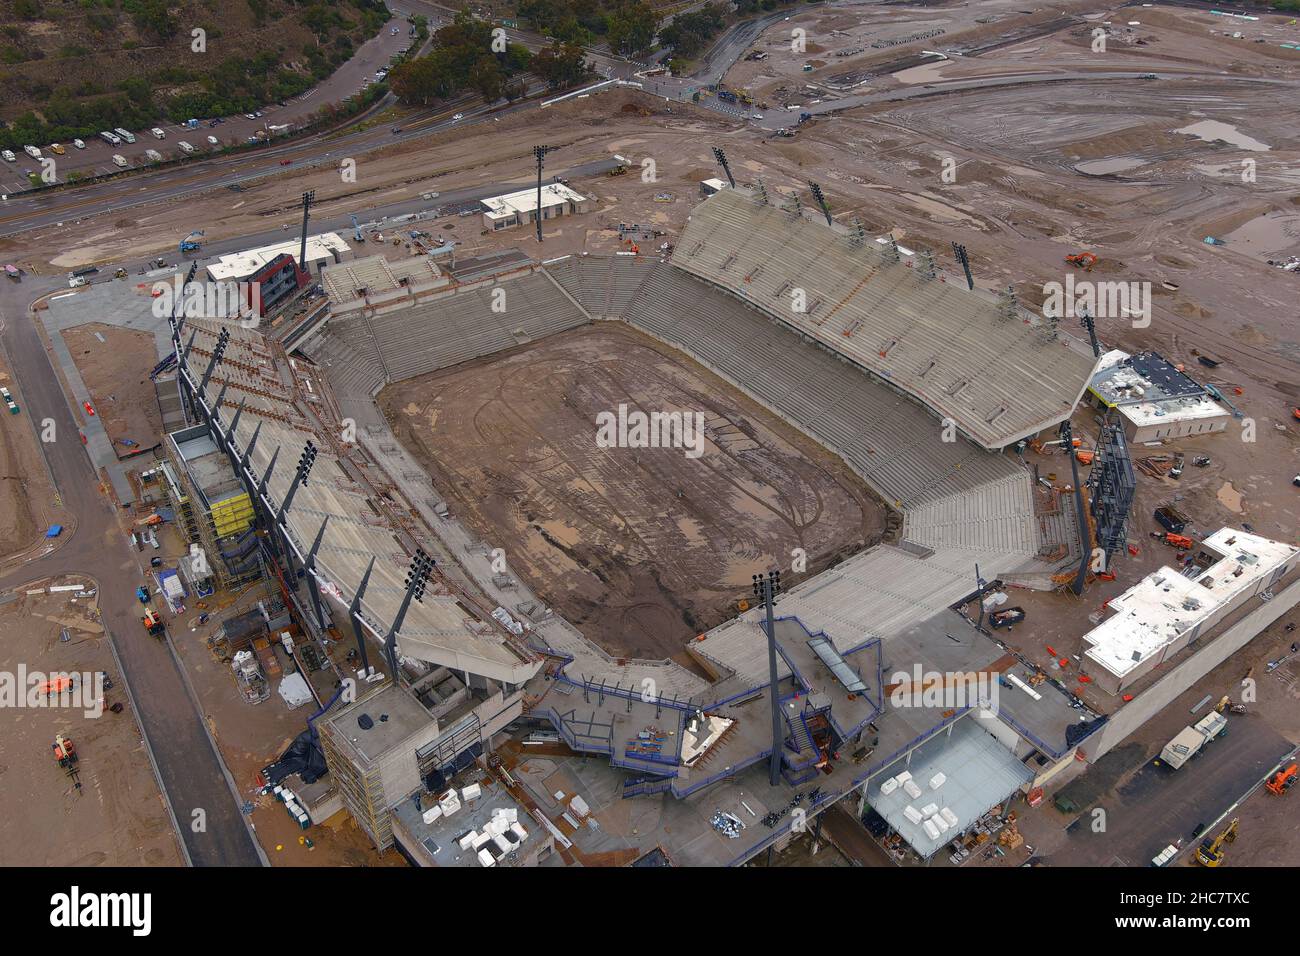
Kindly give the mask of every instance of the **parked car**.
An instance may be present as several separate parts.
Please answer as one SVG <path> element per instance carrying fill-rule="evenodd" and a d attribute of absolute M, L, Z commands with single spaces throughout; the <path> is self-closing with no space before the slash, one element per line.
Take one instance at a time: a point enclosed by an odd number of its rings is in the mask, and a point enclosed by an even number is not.
<path fill-rule="evenodd" d="M 464 115 L 465 114 L 457 112 L 452 118 L 453 122 L 462 120 Z"/>
<path fill-rule="evenodd" d="M 41 151 L 36 147 L 29 145 L 25 145 L 23 148 L 25 153 L 36 160 L 41 158 Z"/>
<path fill-rule="evenodd" d="M 391 129 L 391 134 L 400 134 L 403 130 L 401 126 L 396 126 Z"/>
<path fill-rule="evenodd" d="M 166 132 L 161 128 L 156 127 L 151 129 L 151 134 L 157 139 L 166 139 Z"/>
<path fill-rule="evenodd" d="M 79 150 L 87 148 L 85 142 L 79 138 L 75 138 L 73 142 L 74 147 Z"/>
<path fill-rule="evenodd" d="M 66 151 L 65 147 L 58 143 L 52 143 L 49 148 L 51 152 L 57 155 L 65 155 Z"/>
<path fill-rule="evenodd" d="M 0 156 L 7 162 L 16 162 L 16 155 L 10 150 L 6 149 L 0 152 Z"/>
<path fill-rule="evenodd" d="M 253 113 L 245 113 L 243 117 L 249 120 L 252 120 L 256 118 Z"/>
<path fill-rule="evenodd" d="M 219 141 L 217 137 L 212 135 L 207 135 L 207 142 L 211 145 L 219 145 Z"/>

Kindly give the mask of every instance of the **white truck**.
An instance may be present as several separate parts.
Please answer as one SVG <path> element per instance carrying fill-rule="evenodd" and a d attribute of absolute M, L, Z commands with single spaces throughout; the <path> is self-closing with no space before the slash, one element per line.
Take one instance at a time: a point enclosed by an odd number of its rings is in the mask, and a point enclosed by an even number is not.
<path fill-rule="evenodd" d="M 39 148 L 31 145 L 26 145 L 23 147 L 25 153 L 34 159 L 41 159 L 42 154 Z"/>
<path fill-rule="evenodd" d="M 157 139 L 161 140 L 166 138 L 166 132 L 161 128 L 156 127 L 151 129 L 151 134 Z"/>
<path fill-rule="evenodd" d="M 1221 734 L 1227 726 L 1227 719 L 1222 714 L 1212 711 L 1194 725 L 1186 727 L 1164 747 L 1161 753 L 1161 760 L 1172 769 L 1179 769 L 1209 742 Z"/>
<path fill-rule="evenodd" d="M 119 154 L 114 154 L 112 157 L 112 162 L 117 166 L 121 168 L 125 168 L 129 165 L 126 159 Z"/>
<path fill-rule="evenodd" d="M 186 141 L 182 140 L 177 142 L 178 147 L 186 154 L 191 154 L 195 152 L 195 147 Z"/>

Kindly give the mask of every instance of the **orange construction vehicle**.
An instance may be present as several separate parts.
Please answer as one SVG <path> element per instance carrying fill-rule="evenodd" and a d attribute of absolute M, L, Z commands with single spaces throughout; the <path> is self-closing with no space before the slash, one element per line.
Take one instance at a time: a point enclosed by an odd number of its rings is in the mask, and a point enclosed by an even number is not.
<path fill-rule="evenodd" d="M 1284 769 L 1277 772 L 1265 785 L 1268 791 L 1276 795 L 1283 795 L 1295 785 L 1298 774 L 1297 764 L 1293 763 Z"/>
<path fill-rule="evenodd" d="M 1161 533 L 1157 532 L 1153 532 L 1151 536 L 1167 544 L 1176 548 L 1184 550 L 1190 550 L 1194 545 L 1194 541 L 1189 537 L 1171 532 Z"/>
<path fill-rule="evenodd" d="M 1091 271 L 1098 260 L 1098 258 L 1094 253 L 1085 251 L 1074 255 L 1070 255 L 1065 257 L 1066 262 L 1078 268 L 1082 268 L 1086 271 Z"/>
<path fill-rule="evenodd" d="M 45 697 L 49 697 L 68 692 L 74 689 L 76 685 L 73 677 L 68 675 L 57 675 L 40 682 L 38 686 L 38 692 Z"/>
<path fill-rule="evenodd" d="M 60 767 L 68 768 L 76 764 L 79 759 L 72 741 L 61 734 L 57 734 L 52 748 L 54 758 Z"/>
<path fill-rule="evenodd" d="M 147 608 L 142 620 L 144 626 L 149 634 L 157 636 L 161 636 L 165 634 L 165 624 L 155 611 L 151 608 Z"/>

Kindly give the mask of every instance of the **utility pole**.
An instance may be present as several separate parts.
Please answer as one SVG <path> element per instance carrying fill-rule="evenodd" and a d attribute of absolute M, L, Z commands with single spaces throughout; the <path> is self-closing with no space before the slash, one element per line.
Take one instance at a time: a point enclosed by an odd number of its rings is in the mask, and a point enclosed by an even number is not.
<path fill-rule="evenodd" d="M 555 151 L 558 147 L 542 145 L 532 147 L 536 159 L 537 169 L 537 203 L 535 212 L 537 240 L 540 244 L 543 240 L 542 227 L 543 210 L 542 205 L 542 185 L 544 158 L 549 152 Z"/>
<path fill-rule="evenodd" d="M 775 597 L 780 588 L 780 570 L 768 571 L 767 576 L 753 575 L 753 594 L 764 602 L 768 645 L 772 730 L 772 750 L 769 776 L 772 787 L 779 785 L 782 741 L 778 678 L 776 645 L 774 627 L 774 605 Z"/>

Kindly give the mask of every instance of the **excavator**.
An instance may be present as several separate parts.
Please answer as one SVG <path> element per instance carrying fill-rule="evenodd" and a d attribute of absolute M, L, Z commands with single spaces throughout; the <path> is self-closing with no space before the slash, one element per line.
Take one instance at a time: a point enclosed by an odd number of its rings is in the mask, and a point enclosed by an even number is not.
<path fill-rule="evenodd" d="M 1085 251 L 1072 255 L 1065 256 L 1065 261 L 1077 268 L 1081 268 L 1090 273 L 1098 260 L 1097 255 L 1089 251 Z"/>
<path fill-rule="evenodd" d="M 1206 840 L 1196 849 L 1196 856 L 1197 862 L 1206 867 L 1217 867 L 1222 864 L 1224 857 L 1224 845 L 1234 843 L 1238 832 L 1239 818 L 1234 818 L 1228 826 L 1213 840 Z"/>
<path fill-rule="evenodd" d="M 1265 786 L 1270 793 L 1281 796 L 1288 792 L 1295 784 L 1298 777 L 1298 769 L 1297 764 L 1293 763 L 1284 769 L 1280 770 L 1269 779 Z"/>

